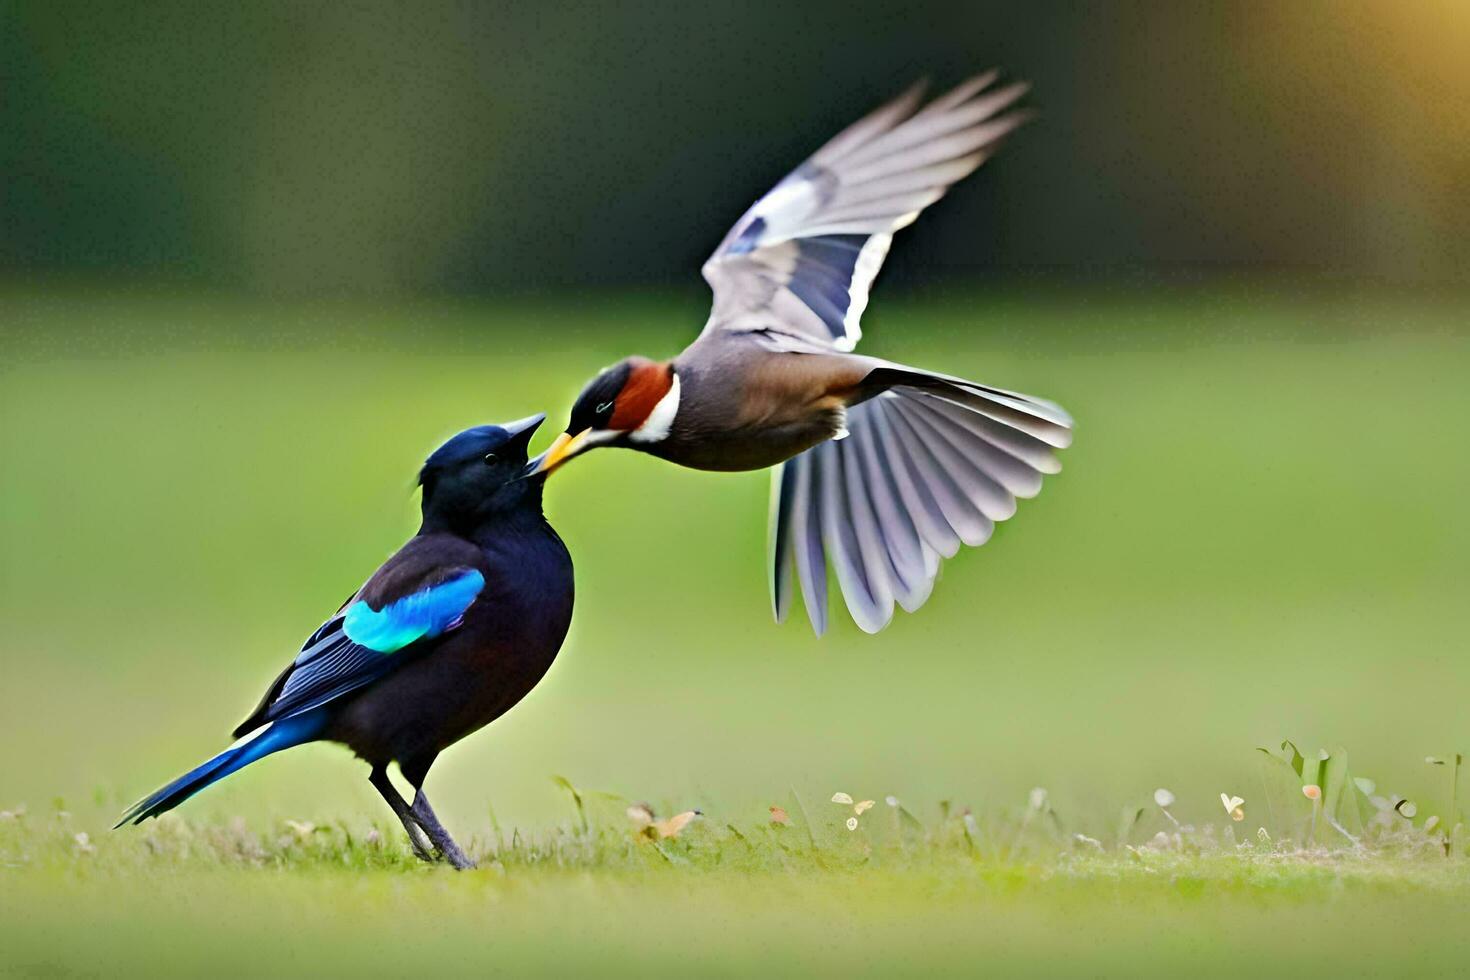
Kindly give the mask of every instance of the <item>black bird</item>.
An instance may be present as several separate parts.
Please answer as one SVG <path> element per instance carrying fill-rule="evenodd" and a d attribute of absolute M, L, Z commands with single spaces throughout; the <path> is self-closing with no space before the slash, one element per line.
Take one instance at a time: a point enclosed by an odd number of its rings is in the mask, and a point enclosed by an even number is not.
<path fill-rule="evenodd" d="M 336 614 L 311 635 L 294 661 L 276 678 L 259 705 L 233 734 L 242 738 L 235 745 L 129 808 L 117 826 L 165 813 L 208 785 L 273 752 L 312 741 L 334 741 L 345 745 L 371 765 L 369 779 L 403 824 L 416 855 L 432 861 L 434 849 L 458 869 L 474 866 L 437 819 L 422 786 L 439 752 L 502 715 L 524 697 L 548 671 L 566 635 L 573 609 L 573 568 L 569 553 L 542 513 L 543 480 L 527 462 L 527 445 L 544 414 L 502 425 L 479 426 L 459 433 L 430 455 L 421 470 L 422 520 L 419 532 L 373 574 Z M 396 763 L 416 794 L 412 804 L 406 803 L 387 778 L 388 763 Z"/>
<path fill-rule="evenodd" d="M 1054 452 L 1071 444 L 1071 416 L 1051 401 L 939 373 L 853 353 L 870 290 L 895 234 L 986 160 L 1027 115 L 1012 108 L 1027 90 L 1023 83 L 992 87 L 998 75 L 990 71 L 923 105 L 919 85 L 839 133 L 747 210 L 702 268 L 715 300 L 702 334 L 672 361 L 627 358 L 588 383 L 571 410 L 568 427 L 543 458 L 546 471 L 593 447 L 618 445 L 701 470 L 747 470 L 775 466 L 771 570 L 776 618 L 786 617 L 797 577 L 813 627 L 821 634 L 827 623 L 827 560 L 831 560 L 850 613 L 859 627 L 873 633 L 890 623 L 895 604 L 913 612 L 929 597 L 942 557 L 953 556 L 962 544 L 979 545 L 1060 467 Z"/>

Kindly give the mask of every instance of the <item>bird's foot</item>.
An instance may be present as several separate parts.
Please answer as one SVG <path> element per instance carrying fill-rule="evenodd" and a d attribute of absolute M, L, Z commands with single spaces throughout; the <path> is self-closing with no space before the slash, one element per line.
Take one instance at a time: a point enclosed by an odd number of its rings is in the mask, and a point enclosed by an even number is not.
<path fill-rule="evenodd" d="M 443 854 L 444 859 L 456 870 L 472 870 L 477 868 L 476 862 L 463 853 L 456 845 L 451 851 Z"/>
<path fill-rule="evenodd" d="M 431 845 L 423 841 L 423 835 L 415 824 L 414 832 L 409 837 L 413 853 L 420 860 L 428 864 L 448 863 L 457 870 L 467 870 L 477 868 L 476 863 L 465 854 L 452 840 L 448 841 L 448 848 L 443 848 L 436 844 Z"/>
<path fill-rule="evenodd" d="M 426 797 L 420 788 L 416 795 L 410 811 L 414 819 L 433 843 L 442 858 L 457 870 L 468 870 L 476 867 L 475 862 L 468 857 L 440 823 Z"/>

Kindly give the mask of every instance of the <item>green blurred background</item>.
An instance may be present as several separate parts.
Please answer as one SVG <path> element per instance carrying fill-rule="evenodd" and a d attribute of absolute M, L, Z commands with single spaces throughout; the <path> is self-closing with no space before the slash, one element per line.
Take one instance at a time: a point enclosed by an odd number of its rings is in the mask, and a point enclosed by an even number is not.
<path fill-rule="evenodd" d="M 1304 745 L 1348 746 L 1357 767 L 1411 795 L 1437 791 L 1420 759 L 1468 745 L 1469 420 L 1470 20 L 1459 2 L 1417 3 L 1048 4 L 422 5 L 0 4 L 0 621 L 0 804 L 64 799 L 94 822 L 217 749 L 304 636 L 414 528 L 413 473 L 424 454 L 459 426 L 547 410 L 555 424 L 586 375 L 627 352 L 670 355 L 699 329 L 708 304 L 696 267 L 743 209 L 834 130 L 923 73 L 944 85 L 996 62 L 1034 83 L 1041 118 L 899 240 L 866 319 L 868 351 L 1060 400 L 1080 421 L 1064 471 L 985 547 L 950 561 L 929 605 L 877 636 L 770 623 L 763 572 L 767 476 L 700 474 L 613 452 L 570 466 L 550 483 L 548 511 L 577 558 L 579 602 L 572 634 L 551 675 L 514 713 L 445 755 L 429 783 L 450 827 L 564 819 L 567 805 L 548 779 L 753 820 L 794 788 L 1002 808 L 1040 784 L 1085 826 L 1167 784 L 1201 817 L 1224 789 L 1250 798 L 1251 749 L 1291 735 Z M 188 805 L 194 816 L 382 819 L 361 767 L 333 747 L 312 747 L 254 766 Z"/>
<path fill-rule="evenodd" d="M 838 128 L 922 75 L 947 85 L 992 64 L 1033 82 L 1041 119 L 897 248 L 885 277 L 885 296 L 1037 267 L 1095 271 L 1199 265 L 1324 270 L 1380 282 L 1462 282 L 1470 259 L 1470 60 L 1470 21 L 1462 2 L 997 3 L 467 4 L 156 3 L 141 5 L 0 2 L 4 197 L 0 264 L 18 276 L 58 271 L 295 295 L 470 294 L 497 298 L 504 289 L 692 285 L 692 272 L 747 204 Z"/>

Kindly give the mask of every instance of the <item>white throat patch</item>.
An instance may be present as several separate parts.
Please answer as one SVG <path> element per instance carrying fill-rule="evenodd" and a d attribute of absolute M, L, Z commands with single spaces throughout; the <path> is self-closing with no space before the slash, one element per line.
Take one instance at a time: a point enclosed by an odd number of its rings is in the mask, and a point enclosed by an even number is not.
<path fill-rule="evenodd" d="M 635 430 L 629 433 L 630 441 L 638 443 L 653 443 L 665 439 L 670 433 L 680 402 L 680 380 L 677 373 L 673 373 L 671 387 L 653 408 L 644 422 Z"/>

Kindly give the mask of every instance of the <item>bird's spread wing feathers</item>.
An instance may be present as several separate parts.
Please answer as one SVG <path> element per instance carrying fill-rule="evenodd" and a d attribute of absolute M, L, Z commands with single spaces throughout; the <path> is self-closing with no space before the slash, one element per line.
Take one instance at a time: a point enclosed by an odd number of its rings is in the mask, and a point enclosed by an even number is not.
<path fill-rule="evenodd" d="M 392 564 L 406 554 L 400 551 L 341 610 L 311 635 L 292 664 L 281 674 L 256 710 L 234 733 L 238 736 L 268 721 L 310 710 L 374 681 L 400 665 L 416 643 L 433 639 L 454 628 L 485 587 L 485 577 L 478 569 L 462 566 L 395 569 Z M 386 577 L 390 590 L 374 586 Z M 415 564 L 410 554 L 404 565 Z"/>
<path fill-rule="evenodd" d="M 973 78 L 920 108 L 923 86 L 917 85 L 838 134 L 746 211 L 702 269 L 715 297 L 707 329 L 783 329 L 814 339 L 831 348 L 851 351 L 861 335 L 860 320 L 868 301 L 869 289 L 886 256 L 892 236 L 991 155 L 1003 137 L 1023 122 L 1027 114 L 1011 108 L 1027 89 L 1023 83 L 991 88 L 998 74 L 991 72 Z"/>
<path fill-rule="evenodd" d="M 1053 403 L 969 382 L 915 372 L 887 391 L 848 410 L 848 438 L 823 443 L 783 464 L 774 476 L 772 532 L 773 604 L 778 621 L 789 612 L 797 580 L 812 624 L 820 635 L 827 626 L 827 569 L 829 560 L 854 621 L 869 633 L 888 625 L 896 604 L 912 613 L 929 597 L 942 557 L 952 557 L 962 544 L 976 546 L 988 540 L 996 523 L 1014 515 L 1017 499 L 1037 495 L 1044 475 L 1060 472 L 1055 450 L 1070 445 L 1070 417 Z"/>

